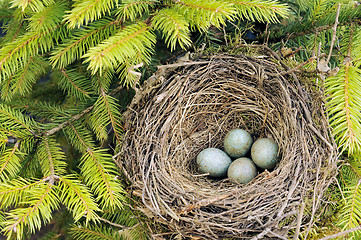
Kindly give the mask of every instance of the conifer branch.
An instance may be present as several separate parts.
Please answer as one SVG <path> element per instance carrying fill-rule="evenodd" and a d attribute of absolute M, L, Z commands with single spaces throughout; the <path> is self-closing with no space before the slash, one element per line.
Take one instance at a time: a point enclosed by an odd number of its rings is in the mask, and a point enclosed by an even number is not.
<path fill-rule="evenodd" d="M 110 230 L 108 230 L 100 228 L 93 229 L 89 228 L 79 225 L 80 226 L 75 226 L 72 228 L 70 230 L 72 237 L 76 239 L 77 240 L 86 240 L 88 239 L 101 240 L 105 239 L 110 240 L 119 240 L 120 236 L 118 234 L 118 238 L 116 235 L 112 234 Z"/>
<path fill-rule="evenodd" d="M 80 99 L 83 99 L 90 98 L 91 87 L 88 83 L 88 79 L 80 74 L 76 71 L 73 70 L 67 71 L 63 68 L 64 69 L 60 69 L 62 76 L 58 84 L 60 87 L 68 93 Z"/>
<path fill-rule="evenodd" d="M 47 223 L 49 222 L 52 216 L 51 213 L 59 207 L 59 202 L 56 195 L 54 193 L 54 185 L 47 184 L 45 189 L 40 189 L 35 191 L 33 198 L 29 201 L 30 207 L 26 208 L 18 208 L 13 210 L 8 213 L 8 219 L 5 223 L 5 228 L 2 230 L 10 237 L 14 231 L 17 235 L 17 239 L 21 239 L 24 231 L 24 227 L 27 226 L 32 234 L 36 229 L 40 229 L 42 222 Z"/>
<path fill-rule="evenodd" d="M 129 19 L 131 21 L 135 21 L 137 17 L 140 17 L 144 15 L 148 15 L 149 13 L 149 6 L 150 6 L 156 3 L 156 0 L 123 0 L 119 8 L 118 9 L 117 14 L 122 21 L 128 20 Z"/>
<path fill-rule="evenodd" d="M 32 10 L 30 11 L 38 12 L 43 10 L 45 6 L 48 6 L 55 3 L 54 2 L 53 0 L 13 0 L 12 2 L 12 6 L 10 7 L 15 7 L 22 8 L 20 9 L 24 12 L 29 8 Z"/>
<path fill-rule="evenodd" d="M 116 177 L 116 167 L 112 159 L 111 155 L 107 154 L 104 150 L 96 150 L 88 149 L 86 153 L 82 156 L 80 168 L 85 181 L 90 187 L 98 197 L 97 198 L 103 208 L 107 208 L 114 209 L 123 207 L 121 202 L 123 191 Z"/>
<path fill-rule="evenodd" d="M 62 123 L 56 127 L 52 129 L 51 129 L 44 133 L 44 136 L 48 136 L 52 135 L 61 130 L 65 127 L 69 125 L 71 123 L 79 119 L 89 112 L 93 109 L 93 106 L 91 106 L 87 108 L 80 113 L 71 117 L 70 119 Z"/>
<path fill-rule="evenodd" d="M 189 25 L 185 18 L 174 9 L 162 9 L 154 16 L 152 20 L 152 24 L 153 28 L 161 31 L 162 32 L 168 47 L 173 51 L 176 47 L 178 45 L 184 49 L 191 45 L 190 33 L 189 29 Z"/>
<path fill-rule="evenodd" d="M 148 62 L 150 54 L 153 48 L 155 41 L 155 36 L 149 31 L 149 27 L 141 22 L 139 22 L 128 26 L 118 33 L 110 38 L 105 42 L 95 47 L 89 49 L 89 51 L 82 57 L 85 58 L 84 64 L 85 63 L 89 62 L 89 68 L 93 74 L 99 72 L 100 76 L 101 76 L 105 69 L 115 69 L 118 65 L 127 61 L 127 59 L 139 59 L 139 62 L 144 61 Z"/>
<path fill-rule="evenodd" d="M 61 35 L 57 32 L 62 30 L 62 26 L 64 23 L 58 25 L 54 28 L 50 30 L 39 33 L 33 32 L 28 32 L 20 38 L 14 42 L 8 43 L 0 50 L 0 68 L 1 74 L 0 76 L 4 79 L 11 76 L 18 68 L 22 62 L 18 62 L 21 60 L 26 62 L 29 57 L 36 55 L 39 51 L 43 53 L 48 51 L 52 47 L 54 43 Z"/>
<path fill-rule="evenodd" d="M 59 197 L 64 205 L 68 208 L 71 209 L 74 217 L 74 221 L 76 222 L 85 215 L 87 221 L 96 221 L 100 218 L 96 213 L 96 211 L 100 211 L 92 196 L 89 191 L 76 177 L 71 175 L 72 176 L 60 177 L 59 178 L 60 183 L 59 188 Z"/>
<path fill-rule="evenodd" d="M 0 161 L 0 181 L 4 181 L 15 176 L 18 172 L 21 166 L 19 157 L 15 154 L 18 150 L 21 141 L 17 141 L 14 146 L 11 150 L 1 154 Z"/>
<path fill-rule="evenodd" d="M 236 0 L 231 1 L 236 5 L 239 12 L 242 18 L 253 21 L 268 22 L 279 22 L 277 16 L 284 18 L 288 16 L 289 10 L 286 4 L 281 4 L 275 1 L 251 0 L 244 0 L 240 1 Z"/>
<path fill-rule="evenodd" d="M 68 24 L 69 28 L 79 27 L 84 24 L 86 25 L 90 22 L 92 22 L 100 18 L 107 13 L 110 13 L 110 9 L 111 9 L 115 6 L 116 2 L 115 0 L 77 0 L 74 4 L 72 9 L 68 15 L 64 19 Z"/>
<path fill-rule="evenodd" d="M 85 153 L 88 148 L 93 149 L 95 145 L 93 141 L 91 133 L 85 128 L 83 128 L 81 133 L 71 122 L 69 125 L 64 131 L 71 144 L 82 153 Z"/>
<path fill-rule="evenodd" d="M 10 107 L 2 104 L 0 104 L 0 129 L 3 129 L 9 131 L 9 130 L 19 137 L 23 137 L 24 133 L 26 136 L 29 133 L 34 136 L 37 136 L 33 130 L 32 127 L 36 127 L 36 124 L 34 120 L 26 116 L 25 116 L 20 112 L 14 110 Z"/>
<path fill-rule="evenodd" d="M 122 126 L 120 122 L 120 116 L 119 114 L 117 115 L 118 111 L 119 112 L 118 107 L 119 106 L 115 105 L 115 99 L 105 93 L 103 88 L 100 88 L 101 94 L 102 98 L 103 96 L 103 101 L 106 108 L 106 113 L 109 118 L 111 124 L 116 138 L 119 144 L 121 141 L 121 134 Z"/>
<path fill-rule="evenodd" d="M 218 28 L 225 24 L 225 20 L 233 20 L 237 12 L 235 6 L 230 2 L 215 2 L 217 1 L 207 2 L 199 0 L 179 0 L 174 3 L 176 3 L 176 8 L 180 14 L 184 15 L 187 20 L 188 18 L 192 28 L 197 28 L 201 31 L 205 31 L 212 25 Z"/>
<path fill-rule="evenodd" d="M 120 23 L 118 20 L 112 21 L 106 19 L 104 20 L 100 20 L 94 23 L 89 25 L 85 30 L 79 30 L 73 34 L 73 37 L 66 41 L 62 44 L 57 47 L 55 51 L 52 52 L 52 56 L 50 57 L 50 61 L 54 67 L 63 68 L 78 59 L 91 47 L 93 47 L 104 39 L 108 37 L 114 33 Z"/>
<path fill-rule="evenodd" d="M 29 19 L 29 23 L 28 27 L 33 31 L 39 33 L 43 31 L 50 31 L 60 24 L 61 24 L 62 19 L 64 14 L 65 14 L 66 8 L 65 4 L 61 2 L 54 2 L 54 3 L 46 7 L 41 11 L 34 13 Z"/>

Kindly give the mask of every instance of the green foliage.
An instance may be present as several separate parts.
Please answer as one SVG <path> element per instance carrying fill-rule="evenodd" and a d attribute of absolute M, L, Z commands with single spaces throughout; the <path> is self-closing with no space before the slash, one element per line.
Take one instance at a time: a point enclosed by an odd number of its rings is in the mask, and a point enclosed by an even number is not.
<path fill-rule="evenodd" d="M 79 27 L 84 24 L 85 25 L 98 19 L 105 15 L 107 13 L 109 14 L 111 9 L 116 5 L 117 1 L 111 0 L 77 0 L 74 4 L 68 15 L 63 19 L 67 21 L 69 28 Z"/>
<path fill-rule="evenodd" d="M 183 48 L 189 47 L 191 45 L 191 41 L 189 33 L 189 24 L 186 20 L 183 15 L 179 14 L 175 9 L 162 9 L 154 16 L 153 21 L 153 28 L 159 30 L 163 33 L 163 37 L 165 38 L 165 42 L 173 51 L 178 45 Z"/>
<path fill-rule="evenodd" d="M 85 58 L 85 63 L 89 62 L 89 68 L 93 74 L 98 72 L 102 76 L 104 65 L 108 68 L 115 69 L 120 61 L 125 63 L 131 59 L 136 61 L 149 63 L 150 57 L 155 41 L 155 36 L 149 30 L 147 25 L 141 22 L 137 22 L 126 27 L 103 43 L 89 49 L 88 53 L 84 54 L 82 58 Z"/>
<path fill-rule="evenodd" d="M 40 76 L 45 73 L 46 69 L 49 65 L 49 63 L 39 56 L 35 55 L 36 56 L 29 57 L 26 62 L 22 65 L 9 77 L 4 80 L 1 84 L 1 98 L 5 100 L 11 100 L 14 96 L 19 95 L 24 95 L 30 92 L 33 86 Z"/>
<path fill-rule="evenodd" d="M 65 220 L 43 238 L 108 239 L 146 239 L 147 235 L 138 219 L 139 214 L 128 209 L 125 194 L 113 156 L 119 149 L 123 134 L 122 115 L 123 103 L 129 101 L 121 94 L 132 95 L 125 88 L 136 86 L 151 62 L 157 46 L 157 42 L 163 39 L 170 50 L 186 49 L 192 46 L 192 34 L 207 34 L 209 27 L 220 29 L 228 22 L 237 19 L 256 20 L 275 23 L 279 17 L 286 17 L 289 11 L 287 6 L 273 1 L 224 1 L 186 0 L 176 1 L 134 0 L 115 1 L 111 0 L 10 0 L 0 2 L 0 19 L 5 36 L 0 37 L 0 217 L 1 233 L 9 239 L 27 239 L 29 234 L 41 231 L 41 227 L 47 224 L 58 224 L 57 216 L 62 216 Z M 69 236 L 65 229 L 74 223 Z M 108 226 L 94 227 L 100 223 Z"/>
<path fill-rule="evenodd" d="M 280 17 L 284 18 L 288 16 L 289 12 L 288 8 L 286 4 L 281 4 L 276 1 L 246 0 L 244 1 L 232 0 L 236 7 L 242 19 L 246 19 L 250 21 L 267 22 L 278 22 Z"/>
<path fill-rule="evenodd" d="M 326 92 L 329 96 L 328 101 L 328 106 L 330 117 L 330 122 L 336 140 L 343 150 L 349 149 L 348 150 L 350 154 L 361 151 L 361 115 L 360 111 L 361 103 L 361 74 L 360 69 L 351 65 L 351 63 L 346 63 L 343 67 L 342 65 L 337 75 L 329 78 L 325 81 Z"/>
<path fill-rule="evenodd" d="M 60 181 L 58 191 L 59 197 L 61 201 L 67 208 L 72 210 L 74 221 L 79 221 L 84 215 L 86 218 L 86 222 L 91 221 L 89 220 L 96 221 L 99 219 L 97 212 L 101 211 L 100 210 L 89 189 L 83 183 L 78 180 L 80 176 L 72 175 L 67 175 L 69 176 L 59 178 Z"/>
<path fill-rule="evenodd" d="M 113 161 L 112 156 L 108 154 L 103 150 L 94 150 L 88 149 L 86 153 L 82 156 L 80 167 L 84 180 L 90 187 L 93 192 L 97 195 L 97 200 L 102 208 L 109 209 L 114 209 L 122 207 L 122 197 L 123 191 L 120 183 L 117 179 L 116 167 Z"/>
<path fill-rule="evenodd" d="M 149 8 L 157 2 L 154 0 L 145 0 L 147 1 L 141 0 L 124 0 L 126 1 L 122 1 L 117 11 L 117 14 L 122 21 L 127 20 L 134 21 L 138 18 L 142 17 L 144 15 L 149 15 Z"/>
<path fill-rule="evenodd" d="M 340 208 L 337 222 L 339 227 L 345 230 L 353 228 L 359 226 L 359 222 L 361 221 L 361 194 L 360 167 L 359 159 L 351 159 L 350 165 L 346 165 L 342 167 L 340 177 L 343 188 L 343 196 L 345 196 L 345 199 L 343 199 L 342 204 Z M 358 239 L 360 235 L 359 231 L 353 232 L 355 233 L 350 234 L 348 239 Z"/>

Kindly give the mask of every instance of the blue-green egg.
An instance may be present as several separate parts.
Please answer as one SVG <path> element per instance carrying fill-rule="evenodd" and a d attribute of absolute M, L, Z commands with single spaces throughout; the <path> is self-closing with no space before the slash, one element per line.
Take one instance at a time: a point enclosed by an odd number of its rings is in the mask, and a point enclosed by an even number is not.
<path fill-rule="evenodd" d="M 267 138 L 261 138 L 256 140 L 252 146 L 251 151 L 251 156 L 254 163 L 259 167 L 263 169 L 265 169 L 272 170 L 276 165 L 277 161 L 277 157 L 279 148 L 277 144 L 273 139 Z"/>
<path fill-rule="evenodd" d="M 250 182 L 257 174 L 257 169 L 255 165 L 252 161 L 252 160 L 248 158 L 242 157 L 243 158 L 239 158 L 232 162 L 232 163 L 229 167 L 227 173 L 228 177 L 239 183 L 244 184 Z"/>
<path fill-rule="evenodd" d="M 224 142 L 224 148 L 226 153 L 230 156 L 234 158 L 237 158 L 245 156 L 249 151 L 253 142 L 252 136 L 246 131 L 242 129 L 234 129 L 230 131 L 229 131 L 225 137 Z"/>
<path fill-rule="evenodd" d="M 199 153 L 196 160 L 198 167 L 199 171 L 203 173 L 209 173 L 209 176 L 214 177 L 221 177 L 226 176 L 228 168 L 232 162 L 231 159 L 226 153 L 219 149 L 215 148 L 206 148 Z"/>

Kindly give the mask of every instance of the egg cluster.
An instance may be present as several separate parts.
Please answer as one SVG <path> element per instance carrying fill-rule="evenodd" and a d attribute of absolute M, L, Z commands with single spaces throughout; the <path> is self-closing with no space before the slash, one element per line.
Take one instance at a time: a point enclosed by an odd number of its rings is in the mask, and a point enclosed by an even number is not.
<path fill-rule="evenodd" d="M 233 129 L 225 135 L 224 144 L 224 151 L 216 148 L 206 148 L 199 153 L 197 157 L 197 163 L 199 171 L 203 173 L 207 173 L 212 177 L 222 177 L 227 176 L 237 182 L 242 183 L 247 183 L 253 179 L 258 173 L 257 167 L 261 169 L 266 169 L 271 170 L 276 166 L 279 147 L 275 141 L 269 138 L 261 138 L 253 142 L 252 136 L 246 131 L 242 129 Z M 250 152 L 251 158 L 245 157 Z M 235 159 L 233 162 L 231 158 Z"/>

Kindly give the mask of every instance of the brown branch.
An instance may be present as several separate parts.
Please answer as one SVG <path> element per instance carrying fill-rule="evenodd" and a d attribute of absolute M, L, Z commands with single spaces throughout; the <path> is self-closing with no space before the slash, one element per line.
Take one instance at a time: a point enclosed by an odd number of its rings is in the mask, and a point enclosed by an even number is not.
<path fill-rule="evenodd" d="M 332 239 L 343 236 L 356 231 L 361 230 L 361 226 L 357 226 L 357 227 L 347 230 L 331 235 L 325 237 L 318 240 L 327 240 Z"/>
<path fill-rule="evenodd" d="M 293 237 L 293 240 L 297 240 L 299 237 L 301 225 L 304 212 L 305 208 L 305 203 L 303 202 L 302 201 L 300 210 L 297 221 L 297 226 L 296 231 Z"/>
<path fill-rule="evenodd" d="M 322 26 L 316 27 L 314 28 L 303 32 L 293 33 L 288 34 L 286 38 L 289 39 L 293 39 L 295 38 L 304 36 L 310 34 L 317 33 L 331 29 L 335 25 L 324 25 Z M 345 21 L 337 25 L 342 26 L 349 25 L 353 23 L 355 23 L 361 25 L 361 20 L 359 19 L 354 19 L 351 21 Z"/>
<path fill-rule="evenodd" d="M 199 62 L 196 61 L 192 62 L 184 62 L 172 64 L 163 65 L 156 67 L 159 69 L 173 68 L 178 67 L 191 65 L 206 64 L 210 63 L 210 61 L 203 61 Z"/>
<path fill-rule="evenodd" d="M 289 71 L 282 72 L 278 74 L 275 75 L 287 75 L 296 71 L 304 66 L 310 62 L 321 57 L 326 56 L 326 53 L 325 55 L 324 53 L 319 56 L 314 56 L 310 58 L 304 62 L 300 64 L 294 68 L 292 69 L 287 70 Z"/>
<path fill-rule="evenodd" d="M 341 3 L 338 4 L 338 5 L 335 21 L 335 23 L 332 30 L 332 38 L 330 48 L 329 54 L 327 58 L 326 65 L 329 63 L 332 53 L 333 48 L 336 38 L 337 30 L 337 26 L 339 22 L 338 21 L 340 11 Z"/>
<path fill-rule="evenodd" d="M 71 117 L 71 118 L 66 121 L 62 123 L 56 127 L 44 133 L 45 136 L 48 136 L 53 134 L 61 130 L 65 127 L 69 125 L 71 123 L 79 119 L 86 114 L 92 110 L 94 106 L 91 106 L 87 108 L 80 113 Z"/>
<path fill-rule="evenodd" d="M 122 228 L 122 230 L 129 230 L 133 229 L 139 225 L 140 225 L 139 223 L 135 224 L 136 225 L 130 227 L 128 226 L 117 224 L 110 221 L 106 219 L 100 217 L 99 220 L 103 221 L 104 222 L 109 224 L 110 225 L 120 228 Z"/>

